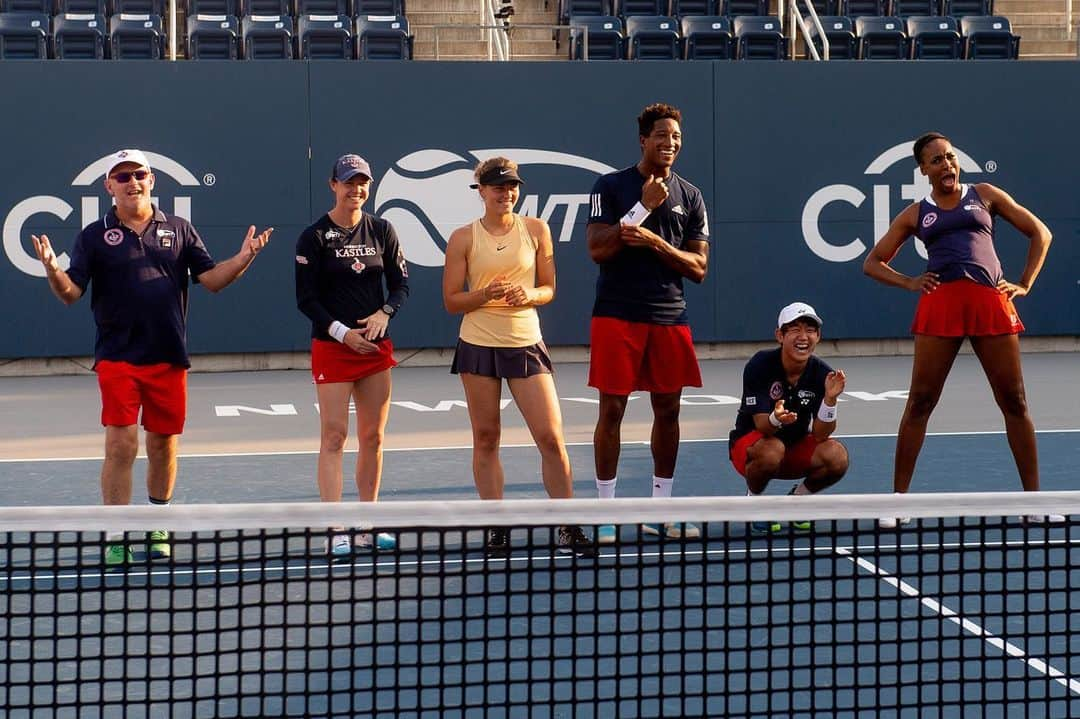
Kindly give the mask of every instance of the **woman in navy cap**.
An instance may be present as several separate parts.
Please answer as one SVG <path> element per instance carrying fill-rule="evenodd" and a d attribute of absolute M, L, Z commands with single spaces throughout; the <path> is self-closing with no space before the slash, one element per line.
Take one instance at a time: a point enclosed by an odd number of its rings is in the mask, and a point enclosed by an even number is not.
<path fill-rule="evenodd" d="M 322 501 L 341 501 L 343 486 L 343 450 L 348 435 L 350 398 L 355 405 L 359 450 L 355 475 L 361 501 L 376 501 L 381 480 L 383 439 L 391 398 L 391 368 L 396 365 L 388 327 L 408 295 L 407 268 L 396 233 L 390 223 L 361 210 L 371 192 L 372 175 L 367 161 L 350 153 L 336 160 L 329 185 L 336 201 L 333 208 L 302 233 L 296 245 L 296 292 L 298 308 L 312 321 L 311 366 L 319 404 L 320 422 L 320 447 L 316 477 Z M 396 541 L 390 534 L 361 531 L 354 536 L 356 546 L 393 550 Z M 352 555 L 353 537 L 341 530 L 332 535 L 328 549 L 333 556 Z"/>

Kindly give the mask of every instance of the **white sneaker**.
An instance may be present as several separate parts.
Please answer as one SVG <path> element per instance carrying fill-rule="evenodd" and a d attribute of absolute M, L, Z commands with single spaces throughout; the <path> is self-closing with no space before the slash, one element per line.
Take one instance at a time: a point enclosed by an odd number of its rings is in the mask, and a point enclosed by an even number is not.
<path fill-rule="evenodd" d="M 1025 515 L 1020 518 L 1022 522 L 1030 524 L 1057 524 L 1066 522 L 1066 518 L 1064 515 L 1056 514 L 1049 514 L 1045 515 Z"/>
<path fill-rule="evenodd" d="M 386 551 L 394 550 L 397 545 L 395 538 L 390 534 L 383 532 L 374 533 L 372 532 L 358 532 L 356 536 L 356 546 L 363 549 L 374 549 Z"/>
<path fill-rule="evenodd" d="M 327 553 L 334 557 L 340 557 L 351 556 L 353 552 L 351 541 L 349 535 L 345 534 L 335 534 L 325 543 Z"/>
<path fill-rule="evenodd" d="M 878 520 L 878 526 L 882 529 L 895 529 L 902 526 L 911 524 L 913 518 L 909 517 L 883 517 Z"/>
<path fill-rule="evenodd" d="M 658 536 L 662 534 L 670 539 L 695 539 L 700 537 L 700 533 L 699 528 L 690 523 L 674 523 L 670 522 L 662 525 L 656 524 L 642 524 L 641 529 L 642 533 L 647 535 Z"/>
<path fill-rule="evenodd" d="M 614 525 L 601 525 L 597 527 L 596 539 L 596 543 L 604 545 L 615 544 L 617 540 L 617 533 Z"/>

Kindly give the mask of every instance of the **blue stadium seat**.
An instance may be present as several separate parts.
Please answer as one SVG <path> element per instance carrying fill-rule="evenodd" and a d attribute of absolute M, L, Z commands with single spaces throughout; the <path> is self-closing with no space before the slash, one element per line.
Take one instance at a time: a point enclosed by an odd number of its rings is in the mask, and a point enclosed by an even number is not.
<path fill-rule="evenodd" d="M 123 14 L 148 15 L 161 17 L 165 14 L 166 0 L 111 0 L 111 15 Z"/>
<path fill-rule="evenodd" d="M 732 59 L 735 54 L 735 45 L 733 38 L 730 19 L 725 16 L 689 16 L 682 19 L 682 33 L 684 40 L 684 58 L 690 60 L 699 59 L 703 60 Z"/>
<path fill-rule="evenodd" d="M 811 0 L 810 4 L 813 6 L 815 11 L 819 17 L 826 16 L 837 16 L 837 0 Z M 798 7 L 801 12 L 803 6 L 799 5 Z M 804 17 L 809 14 L 807 12 Z"/>
<path fill-rule="evenodd" d="M 837 15 L 841 15 L 850 17 L 854 20 L 860 17 L 878 17 L 887 16 L 887 0 L 839 0 L 839 4 Z"/>
<path fill-rule="evenodd" d="M 718 16 L 719 0 L 671 0 L 670 9 L 668 14 L 681 18 L 689 16 Z"/>
<path fill-rule="evenodd" d="M 15 60 L 19 59 L 38 60 L 47 59 L 50 33 L 50 19 L 48 15 L 41 13 L 16 12 L 14 13 L 0 13 L 0 60 Z"/>
<path fill-rule="evenodd" d="M 0 13 L 25 13 L 42 14 L 50 16 L 53 14 L 53 0 L 0 0 Z"/>
<path fill-rule="evenodd" d="M 356 17 L 361 17 L 369 15 L 384 16 L 396 16 L 400 17 L 405 15 L 405 7 L 404 0 L 354 0 L 354 12 Z"/>
<path fill-rule="evenodd" d="M 104 15 L 108 14 L 105 0 L 59 0 L 59 14 L 72 13 L 79 14 Z"/>
<path fill-rule="evenodd" d="M 634 16 L 663 16 L 667 14 L 668 8 L 668 0 L 615 0 L 616 10 L 615 14 L 625 20 L 629 17 Z"/>
<path fill-rule="evenodd" d="M 291 0 L 242 0 L 243 5 L 242 12 L 244 16 L 266 16 L 271 17 L 276 16 L 281 17 L 283 21 L 290 20 L 292 16 Z"/>
<path fill-rule="evenodd" d="M 855 19 L 856 37 L 858 41 L 858 58 L 863 59 L 905 59 L 908 54 L 907 38 L 902 19 L 895 17 L 859 17 Z"/>
<path fill-rule="evenodd" d="M 236 17 L 241 16 L 240 7 L 240 0 L 187 0 L 186 13 L 189 17 L 201 14 L 206 15 L 222 15 Z"/>
<path fill-rule="evenodd" d="M 846 16 L 820 16 L 819 18 L 830 47 L 830 60 L 856 59 L 857 55 L 857 46 L 852 19 Z M 808 22 L 809 31 L 814 44 L 820 55 L 823 51 L 823 46 L 821 40 L 813 23 Z M 811 57 L 807 50 L 805 57 Z"/>
<path fill-rule="evenodd" d="M 628 47 L 628 60 L 672 60 L 681 58 L 681 49 L 678 20 L 669 16 L 634 16 L 626 19 L 626 40 Z"/>
<path fill-rule="evenodd" d="M 250 60 L 275 59 L 292 59 L 294 55 L 292 36 L 293 31 L 291 16 L 268 15 L 250 15 L 244 17 L 241 22 L 242 58 Z"/>
<path fill-rule="evenodd" d="M 962 58 L 962 47 L 956 19 L 949 16 L 913 16 L 906 19 L 909 39 L 911 59 L 930 60 L 954 60 Z"/>
<path fill-rule="evenodd" d="M 905 18 L 913 16 L 934 16 L 939 14 L 939 4 L 938 0 L 892 0 L 891 16 Z"/>
<path fill-rule="evenodd" d="M 310 15 L 331 15 L 353 17 L 350 0 L 296 0 L 297 16 Z"/>
<path fill-rule="evenodd" d="M 768 15 L 768 0 L 723 0 L 723 6 L 721 14 L 729 17 L 750 16 L 764 17 Z"/>
<path fill-rule="evenodd" d="M 587 44 L 588 60 L 615 60 L 622 59 L 624 55 L 624 40 L 622 22 L 617 16 L 587 16 L 585 17 L 571 17 L 569 22 L 571 26 L 569 47 L 570 59 L 584 59 L 585 45 Z M 587 43 L 584 41 L 587 34 Z"/>
<path fill-rule="evenodd" d="M 999 16 L 967 16 L 960 19 L 961 32 L 964 44 L 964 58 L 969 59 L 1017 59 L 1019 55 L 1020 36 L 1013 35 L 1009 19 Z"/>
<path fill-rule="evenodd" d="M 357 44 L 357 56 L 363 60 L 410 60 L 413 56 L 413 40 L 407 18 L 399 15 L 372 15 L 357 18 L 355 35 Z"/>
<path fill-rule="evenodd" d="M 193 60 L 233 60 L 239 58 L 239 22 L 234 16 L 224 15 L 199 14 L 187 17 L 187 57 Z"/>
<path fill-rule="evenodd" d="M 782 34 L 779 18 L 772 16 L 743 16 L 734 18 L 733 27 L 734 35 L 737 45 L 737 60 L 781 60 L 786 58 L 787 41 Z"/>
<path fill-rule="evenodd" d="M 943 0 L 943 5 L 942 14 L 959 18 L 973 15 L 988 16 L 993 15 L 993 0 Z"/>
<path fill-rule="evenodd" d="M 163 31 L 161 17 L 155 15 L 122 13 L 109 18 L 109 36 L 110 57 L 115 60 L 134 59 L 163 59 L 165 55 L 165 35 Z"/>
<path fill-rule="evenodd" d="M 107 25 L 103 15 L 68 13 L 54 17 L 53 25 L 53 36 L 54 54 L 57 59 L 72 60 L 95 60 L 104 59 L 107 54 L 106 29 Z"/>
<path fill-rule="evenodd" d="M 297 31 L 299 59 L 308 60 L 333 59 L 339 60 L 354 58 L 353 25 L 352 19 L 345 15 L 309 15 L 302 15 L 298 21 Z"/>

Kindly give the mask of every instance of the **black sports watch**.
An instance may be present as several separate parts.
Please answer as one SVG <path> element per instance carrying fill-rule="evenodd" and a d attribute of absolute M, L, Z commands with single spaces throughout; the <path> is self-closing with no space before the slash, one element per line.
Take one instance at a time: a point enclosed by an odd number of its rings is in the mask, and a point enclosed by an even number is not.
<path fill-rule="evenodd" d="M 384 304 L 381 309 L 387 316 L 391 318 L 395 315 L 396 311 L 394 307 L 388 304 Z"/>

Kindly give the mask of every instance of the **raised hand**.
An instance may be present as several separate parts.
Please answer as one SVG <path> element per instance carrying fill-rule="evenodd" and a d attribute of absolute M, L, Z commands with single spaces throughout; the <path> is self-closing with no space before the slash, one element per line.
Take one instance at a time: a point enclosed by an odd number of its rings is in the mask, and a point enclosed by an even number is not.
<path fill-rule="evenodd" d="M 42 236 L 31 235 L 36 254 L 48 272 L 49 271 L 56 272 L 59 268 L 58 260 L 56 255 L 47 236 L 43 234 Z"/>
<path fill-rule="evenodd" d="M 843 370 L 836 370 L 828 373 L 825 379 L 825 403 L 834 407 L 840 394 L 844 391 L 846 384 L 846 376 Z"/>
<path fill-rule="evenodd" d="M 784 425 L 788 425 L 794 423 L 798 418 L 797 413 L 787 410 L 784 405 L 784 400 L 782 399 L 776 402 L 773 413 L 780 422 Z"/>
<path fill-rule="evenodd" d="M 666 201 L 669 194 L 669 189 L 664 179 L 650 174 L 648 180 L 643 184 L 641 204 L 647 209 L 651 211 L 662 205 Z"/>
<path fill-rule="evenodd" d="M 250 254 L 253 259 L 267 244 L 274 228 L 268 228 L 256 236 L 256 228 L 253 224 L 249 228 L 243 242 L 241 251 Z"/>

